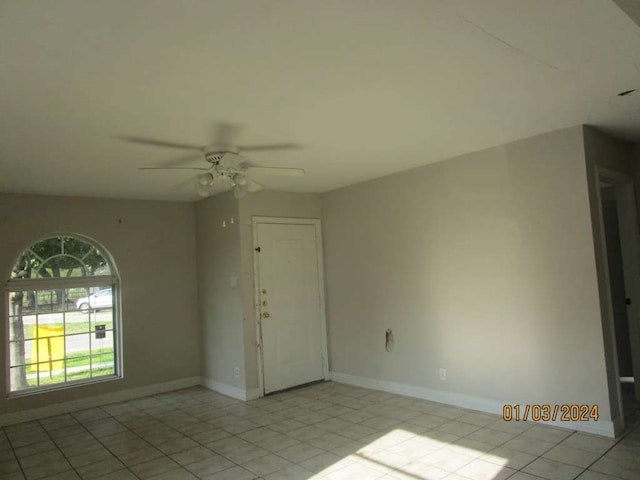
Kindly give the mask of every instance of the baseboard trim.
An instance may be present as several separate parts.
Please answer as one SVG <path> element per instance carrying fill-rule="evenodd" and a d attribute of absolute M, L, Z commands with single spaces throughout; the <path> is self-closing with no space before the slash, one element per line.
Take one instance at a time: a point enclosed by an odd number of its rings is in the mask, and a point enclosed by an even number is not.
<path fill-rule="evenodd" d="M 393 382 L 385 381 L 338 372 L 330 372 L 331 380 L 340 383 L 418 398 L 501 416 L 504 404 L 509 402 L 503 402 L 451 392 L 444 391 Z M 569 422 L 551 421 L 538 423 L 615 438 L 614 422 L 610 421 L 599 420 L 587 422 Z"/>
<path fill-rule="evenodd" d="M 624 433 L 624 429 L 625 427 L 623 418 L 619 416 L 612 422 L 614 433 L 616 438 Z"/>
<path fill-rule="evenodd" d="M 201 377 L 200 384 L 205 387 L 209 389 L 227 396 L 240 400 L 245 401 L 251 399 L 248 394 L 249 392 L 243 389 L 221 382 L 205 377 Z"/>
<path fill-rule="evenodd" d="M 0 414 L 0 426 L 15 424 L 67 413 L 74 411 L 120 402 L 180 389 L 196 386 L 200 384 L 200 377 L 188 377 L 182 379 L 156 384 L 133 388 L 105 394 L 99 396 L 95 396 L 58 403 L 46 406 L 22 411 Z"/>
<path fill-rule="evenodd" d="M 259 388 L 253 388 L 255 389 L 250 389 L 246 391 L 246 400 L 252 400 L 257 399 L 263 396 L 264 396 Z"/>

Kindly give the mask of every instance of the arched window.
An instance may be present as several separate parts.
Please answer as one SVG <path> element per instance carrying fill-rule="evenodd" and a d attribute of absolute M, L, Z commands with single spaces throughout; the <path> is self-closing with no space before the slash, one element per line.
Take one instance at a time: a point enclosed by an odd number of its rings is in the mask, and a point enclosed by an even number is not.
<path fill-rule="evenodd" d="M 11 393 L 25 393 L 58 388 L 120 377 L 119 314 L 119 279 L 112 259 L 105 249 L 85 238 L 69 235 L 59 235 L 39 240 L 19 255 L 6 284 L 8 299 L 8 318 L 9 388 Z"/>

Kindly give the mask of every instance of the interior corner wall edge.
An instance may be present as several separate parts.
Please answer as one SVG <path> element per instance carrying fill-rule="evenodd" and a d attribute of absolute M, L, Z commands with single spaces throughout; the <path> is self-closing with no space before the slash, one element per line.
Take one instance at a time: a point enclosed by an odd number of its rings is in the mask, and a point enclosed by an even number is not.
<path fill-rule="evenodd" d="M 628 15 L 630 19 L 634 21 L 640 27 L 640 2 L 637 0 L 613 0 L 618 6 L 622 10 Z"/>
<path fill-rule="evenodd" d="M 322 201 L 327 307 L 331 371 L 356 376 L 514 404 L 599 404 L 602 421 L 611 421 L 587 185 L 582 127 L 578 125 L 323 194 Z M 392 328 L 395 342 L 391 353 L 385 350 L 385 330 Z M 446 369 L 446 380 L 440 380 L 440 369 Z"/>
<path fill-rule="evenodd" d="M 230 191 L 218 194 L 196 203 L 197 241 L 197 255 L 198 261 L 197 274 L 201 348 L 201 376 L 213 385 L 221 385 L 240 391 L 245 391 L 245 371 L 243 325 L 242 294 L 239 278 L 241 270 L 239 217 L 238 202 Z"/>
<path fill-rule="evenodd" d="M 196 281 L 195 210 L 193 204 L 186 203 L 25 195 L 0 193 L 0 270 L 7 280 L 18 255 L 32 243 L 48 235 L 59 233 L 73 233 L 87 236 L 102 244 L 113 256 L 121 278 L 123 349 L 123 378 L 115 380 L 7 399 L 6 328 L 0 329 L 0 367 L 3 393 L 0 397 L 0 414 L 10 414 L 98 396 L 105 396 L 199 376 L 200 370 L 197 354 L 199 350 Z M 5 321 L 7 296 L 3 294 L 0 299 L 0 310 Z"/>

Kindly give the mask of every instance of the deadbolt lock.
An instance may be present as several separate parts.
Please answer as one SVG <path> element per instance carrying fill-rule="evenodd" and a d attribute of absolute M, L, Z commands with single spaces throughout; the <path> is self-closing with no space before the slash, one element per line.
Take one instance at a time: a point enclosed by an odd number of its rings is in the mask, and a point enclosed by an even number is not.
<path fill-rule="evenodd" d="M 263 318 L 269 318 L 270 316 L 271 315 L 267 312 L 263 312 L 262 315 Z"/>
<path fill-rule="evenodd" d="M 266 294 L 267 292 L 267 290 L 266 289 L 262 289 L 262 294 Z"/>

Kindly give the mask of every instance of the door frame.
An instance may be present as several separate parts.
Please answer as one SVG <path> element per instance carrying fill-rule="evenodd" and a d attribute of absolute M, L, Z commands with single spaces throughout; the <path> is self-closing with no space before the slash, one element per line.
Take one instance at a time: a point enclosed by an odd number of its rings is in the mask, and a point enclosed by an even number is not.
<path fill-rule="evenodd" d="M 321 219 L 307 218 L 252 216 L 253 239 L 254 301 L 254 318 L 256 327 L 258 372 L 259 390 L 259 396 L 265 396 L 264 383 L 264 371 L 263 350 L 259 295 L 259 262 L 257 249 L 258 245 L 258 225 L 263 224 L 308 225 L 313 225 L 315 229 L 318 276 L 320 315 L 322 364 L 324 380 L 329 380 L 328 350 L 325 301 L 323 248 L 321 223 Z"/>
<path fill-rule="evenodd" d="M 629 321 L 629 331 L 636 398 L 640 397 L 640 246 L 639 219 L 637 213 L 637 209 L 633 179 L 630 175 L 596 165 L 596 178 L 597 216 L 602 258 L 602 273 L 605 277 L 606 289 L 605 296 L 601 300 L 604 304 L 602 309 L 604 326 L 610 330 L 610 338 L 613 343 L 610 348 L 615 375 L 615 394 L 617 398 L 610 400 L 617 403 L 621 415 L 619 428 L 623 429 L 625 416 L 620 385 L 619 368 L 616 341 L 607 247 L 605 234 L 600 181 L 605 181 L 613 185 L 615 192 L 621 246 L 623 261 L 623 271 L 627 298 L 631 298 L 631 305 L 627 310 Z"/>

